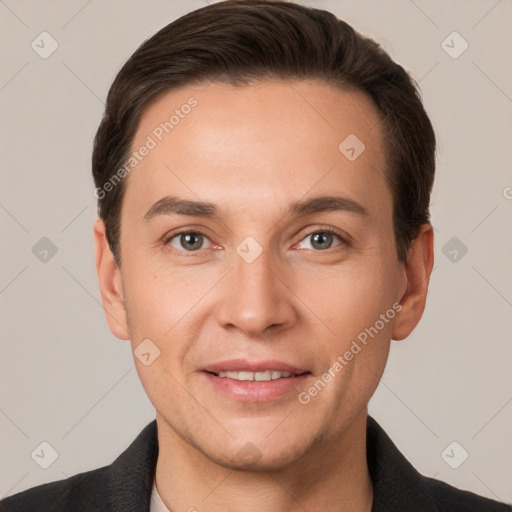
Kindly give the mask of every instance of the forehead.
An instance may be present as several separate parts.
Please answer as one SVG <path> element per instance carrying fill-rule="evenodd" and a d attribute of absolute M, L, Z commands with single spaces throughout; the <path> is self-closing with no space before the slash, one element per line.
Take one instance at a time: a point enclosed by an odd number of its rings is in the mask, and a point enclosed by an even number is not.
<path fill-rule="evenodd" d="M 315 81 L 266 81 L 243 86 L 214 83 L 184 87 L 167 93 L 147 109 L 142 116 L 132 147 L 135 151 L 144 146 L 151 147 L 129 173 L 125 202 L 142 208 L 159 199 L 166 193 L 219 203 L 229 203 L 245 209 L 259 200 L 277 204 L 307 194 L 309 190 L 319 193 L 332 192 L 334 188 L 348 195 L 354 195 L 384 207 L 391 200 L 383 177 L 386 170 L 384 141 L 377 109 L 369 98 L 361 92 L 343 90 Z"/>

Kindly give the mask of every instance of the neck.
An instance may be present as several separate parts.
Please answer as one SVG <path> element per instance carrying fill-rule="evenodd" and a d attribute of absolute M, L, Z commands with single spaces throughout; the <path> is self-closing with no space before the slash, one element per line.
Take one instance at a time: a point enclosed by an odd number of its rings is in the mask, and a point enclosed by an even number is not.
<path fill-rule="evenodd" d="M 278 470 L 263 472 L 243 471 L 220 466 L 192 447 L 174 432 L 161 416 L 157 414 L 159 451 L 155 477 L 158 491 L 163 501 L 171 511 L 185 511 L 236 512 L 242 510 L 249 512 L 265 510 L 273 512 L 302 512 L 306 510 L 324 510 L 370 512 L 372 507 L 373 490 L 366 459 L 366 409 L 337 438 L 316 446 L 313 453 L 308 453 L 288 466 Z"/>

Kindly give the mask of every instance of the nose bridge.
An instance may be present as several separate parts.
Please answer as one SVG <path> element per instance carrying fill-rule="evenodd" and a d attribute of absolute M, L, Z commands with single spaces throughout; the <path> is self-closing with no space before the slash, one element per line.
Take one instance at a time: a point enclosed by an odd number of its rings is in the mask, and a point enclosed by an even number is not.
<path fill-rule="evenodd" d="M 226 285 L 228 289 L 226 295 L 227 299 L 223 302 L 219 316 L 219 320 L 224 326 L 233 325 L 249 335 L 257 335 L 263 333 L 267 327 L 282 325 L 290 322 L 294 316 L 293 307 L 287 295 L 287 289 L 280 280 L 277 268 L 270 250 L 259 249 L 249 240 L 246 244 L 242 243 L 233 255 L 233 268 L 229 275 Z"/>

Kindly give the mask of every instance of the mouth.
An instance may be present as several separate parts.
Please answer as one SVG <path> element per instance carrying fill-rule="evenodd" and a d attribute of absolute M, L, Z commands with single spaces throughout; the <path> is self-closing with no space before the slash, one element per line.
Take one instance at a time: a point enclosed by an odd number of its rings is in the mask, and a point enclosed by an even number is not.
<path fill-rule="evenodd" d="M 202 373 L 207 377 L 207 381 L 216 391 L 220 391 L 223 395 L 231 400 L 249 402 L 267 402 L 296 393 L 298 388 L 303 386 L 308 377 L 312 376 L 312 372 L 281 361 L 263 361 L 257 362 L 238 359 L 211 365 L 203 369 Z"/>
<path fill-rule="evenodd" d="M 310 372 L 303 372 L 305 371 L 299 373 L 275 370 L 267 370 L 258 372 L 244 371 L 231 371 L 207 372 L 219 377 L 233 379 L 239 381 L 249 381 L 266 382 L 284 378 L 293 378 Z"/>

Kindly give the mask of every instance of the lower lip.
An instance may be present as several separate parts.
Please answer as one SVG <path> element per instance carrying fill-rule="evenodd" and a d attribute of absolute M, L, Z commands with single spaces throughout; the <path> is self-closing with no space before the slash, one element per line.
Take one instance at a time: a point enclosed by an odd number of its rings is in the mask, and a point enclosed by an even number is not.
<path fill-rule="evenodd" d="M 220 377 L 211 373 L 203 372 L 210 384 L 223 394 L 234 400 L 260 402 L 276 400 L 292 392 L 297 392 L 297 388 L 302 387 L 304 383 L 311 375 L 309 372 L 298 376 L 278 379 L 269 381 L 241 381 L 225 377 Z"/>

